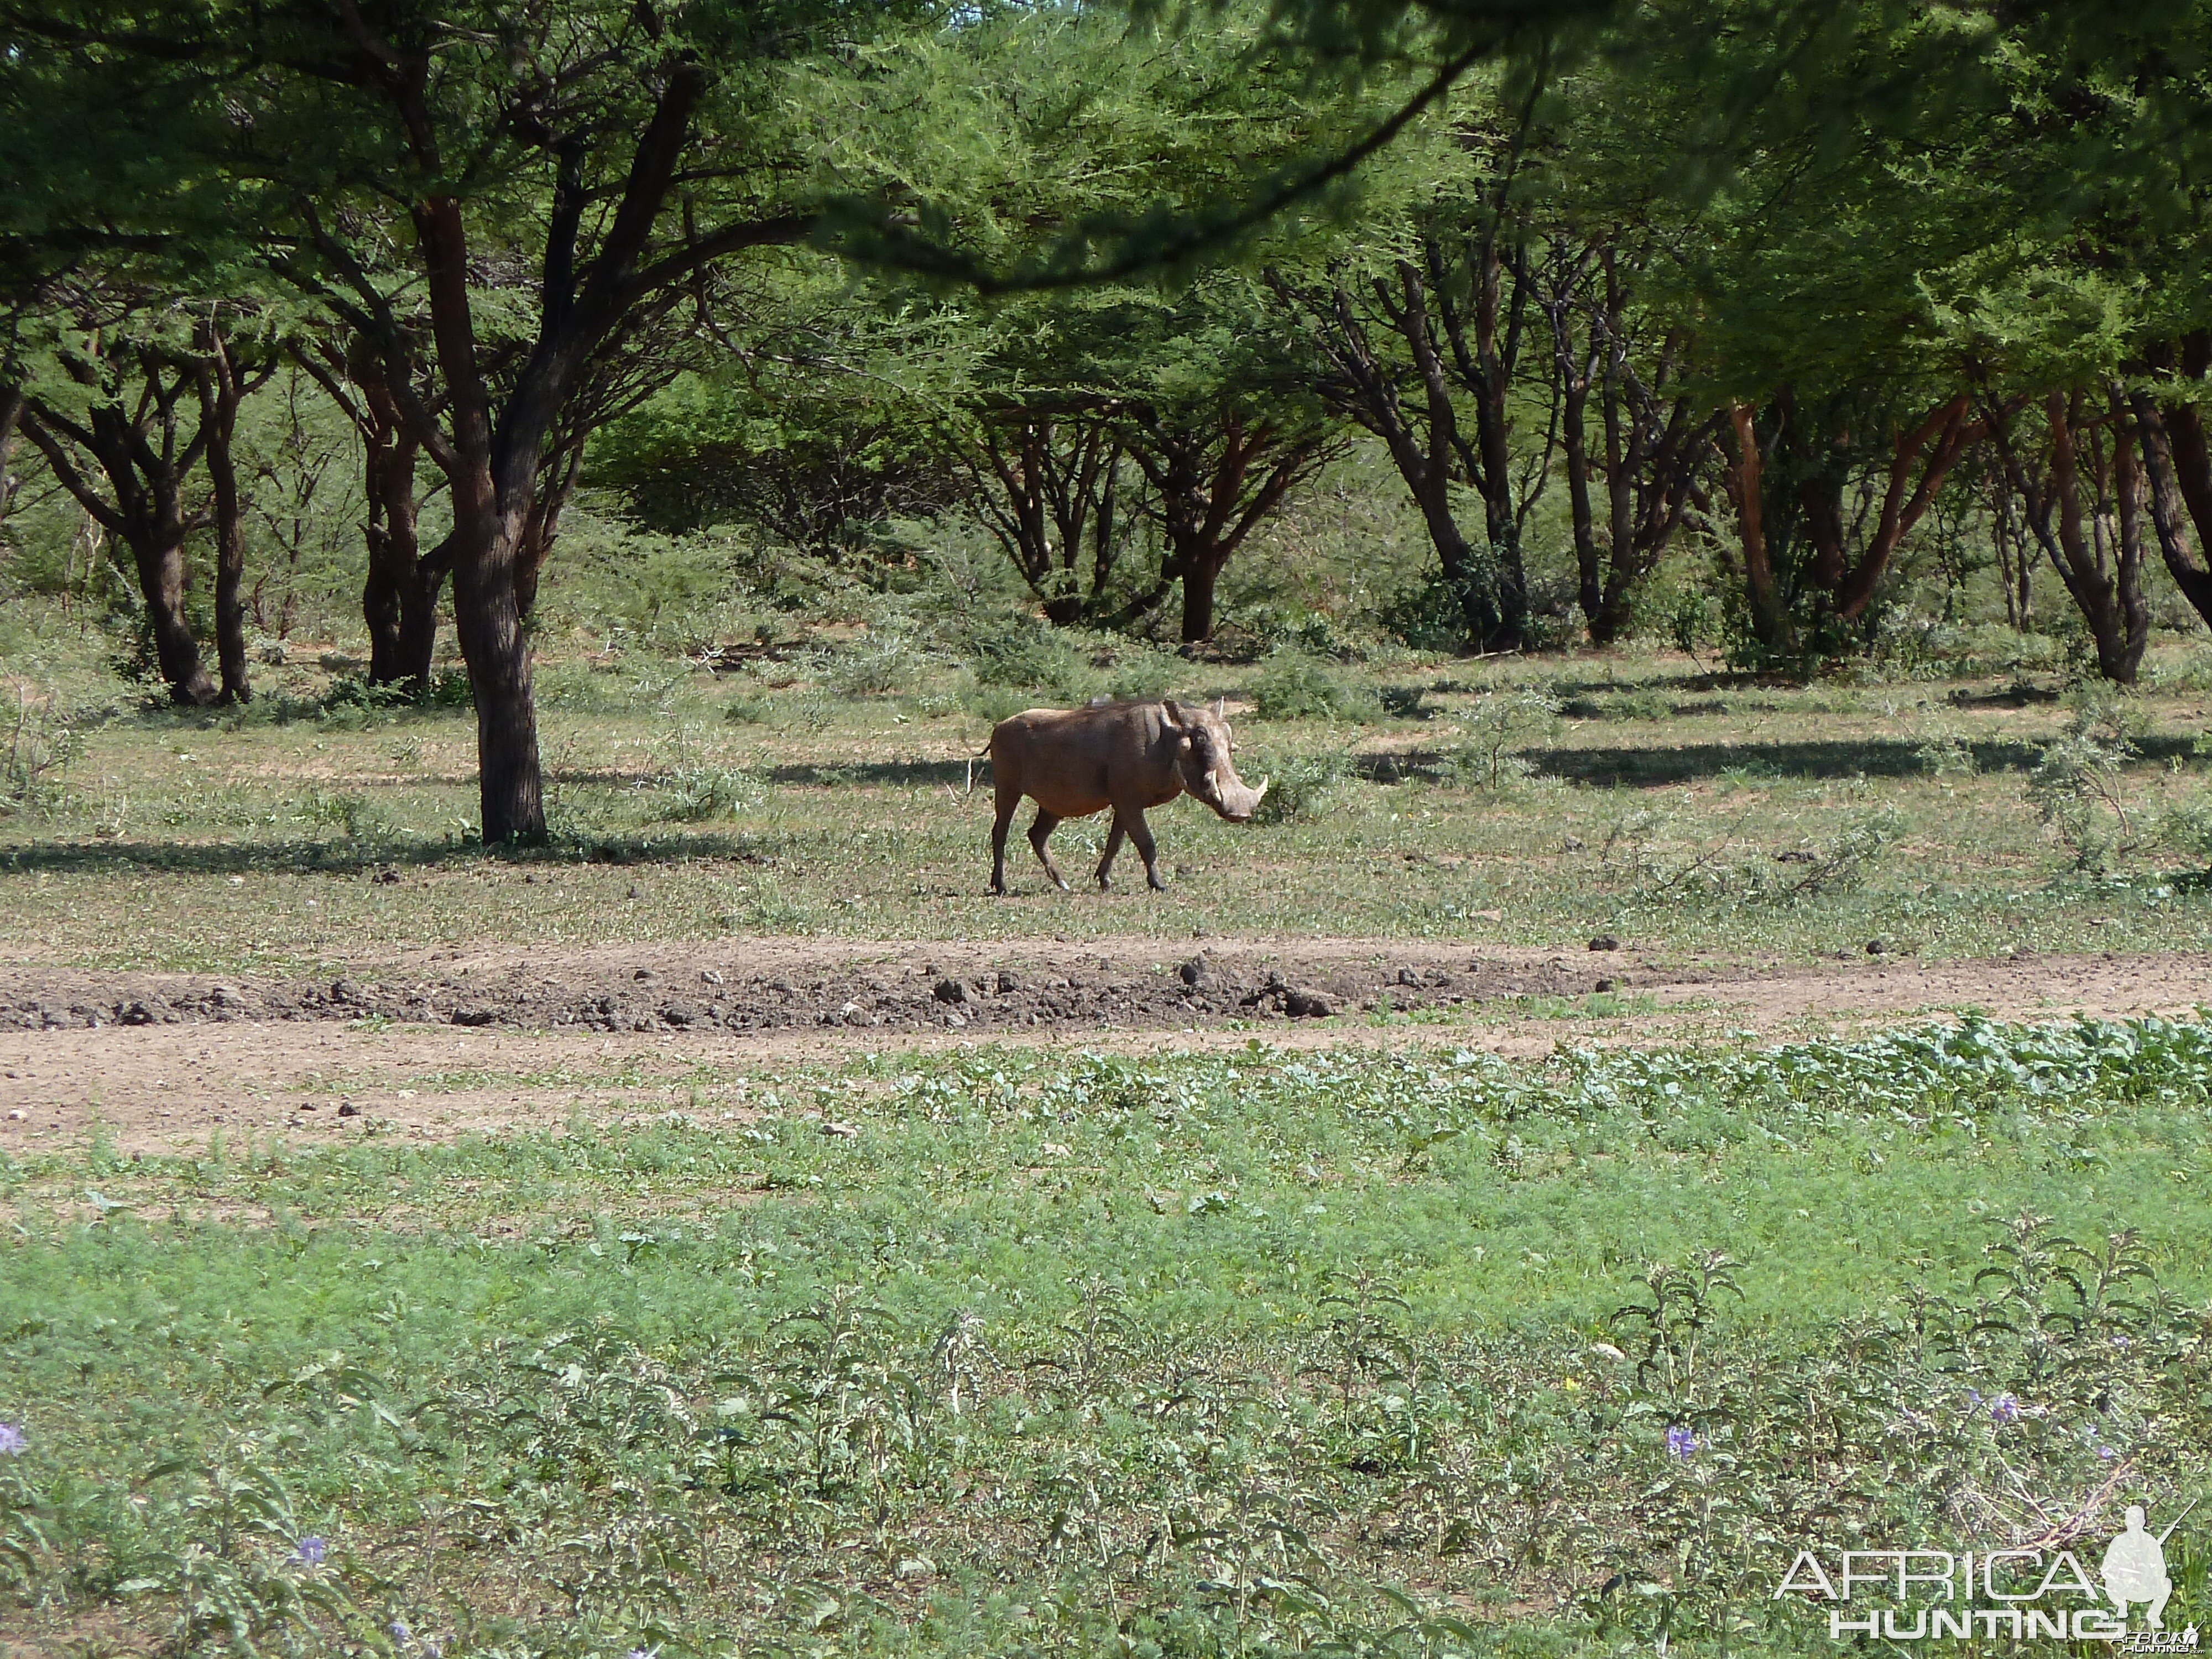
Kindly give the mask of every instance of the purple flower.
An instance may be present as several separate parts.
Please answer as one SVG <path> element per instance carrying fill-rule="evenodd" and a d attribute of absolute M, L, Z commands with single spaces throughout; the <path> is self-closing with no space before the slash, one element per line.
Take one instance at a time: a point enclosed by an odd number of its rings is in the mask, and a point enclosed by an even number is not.
<path fill-rule="evenodd" d="M 27 1440 L 17 1425 L 0 1421 L 0 1453 L 20 1456 L 27 1450 Z"/>
<path fill-rule="evenodd" d="M 1681 1460 L 1687 1461 L 1697 1449 L 1698 1443 L 1692 1431 L 1686 1426 L 1674 1425 L 1668 1428 L 1666 1434 L 1666 1446 L 1668 1453 Z"/>
<path fill-rule="evenodd" d="M 2097 1455 L 2100 1460 L 2110 1461 L 2117 1457 L 2117 1453 L 2113 1449 L 2108 1446 L 2099 1446 Z"/>
<path fill-rule="evenodd" d="M 404 1645 L 411 1641 L 411 1631 L 403 1620 L 394 1619 L 388 1626 L 389 1632 L 397 1642 Z"/>
<path fill-rule="evenodd" d="M 2014 1395 L 2008 1392 L 2001 1394 L 1990 1402 L 1990 1414 L 1993 1421 L 2002 1425 L 2013 1423 L 2018 1420 L 2021 1413 L 2020 1406 Z"/>
<path fill-rule="evenodd" d="M 310 1535 L 301 1539 L 295 1547 L 296 1559 L 304 1565 L 319 1568 L 325 1561 L 328 1551 L 326 1541 L 319 1536 Z"/>
<path fill-rule="evenodd" d="M 2116 1350 L 2125 1351 L 2131 1346 L 2129 1337 L 2123 1334 L 2114 1334 L 2110 1340 L 2111 1346 Z"/>

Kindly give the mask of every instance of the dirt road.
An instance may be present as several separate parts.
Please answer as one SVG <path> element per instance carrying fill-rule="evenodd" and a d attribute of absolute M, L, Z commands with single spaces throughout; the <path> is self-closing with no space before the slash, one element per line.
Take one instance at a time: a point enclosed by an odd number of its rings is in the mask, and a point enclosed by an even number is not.
<path fill-rule="evenodd" d="M 33 964 L 0 968 L 0 1147 L 18 1152 L 105 1132 L 125 1151 L 194 1145 L 211 1135 L 440 1134 L 526 1124 L 557 1128 L 576 1113 L 623 1121 L 678 1109 L 706 1121 L 748 1117 L 764 1075 L 865 1052 L 1000 1042 L 1145 1052 L 1177 1048 L 1451 1041 L 1507 1054 L 1541 1054 L 1559 1042 L 1659 1042 L 1748 1030 L 1777 1037 L 1976 1009 L 2012 1020 L 2182 1012 L 2212 1002 L 2212 956 L 2185 953 L 1924 962 L 1877 957 L 1807 965 L 1685 958 L 1637 944 L 1569 953 L 1363 940 L 1200 939 L 1172 954 L 1154 939 L 992 945 L 833 942 L 769 938 L 700 945 L 433 953 L 362 963 L 344 976 L 312 980 L 77 972 Z"/>

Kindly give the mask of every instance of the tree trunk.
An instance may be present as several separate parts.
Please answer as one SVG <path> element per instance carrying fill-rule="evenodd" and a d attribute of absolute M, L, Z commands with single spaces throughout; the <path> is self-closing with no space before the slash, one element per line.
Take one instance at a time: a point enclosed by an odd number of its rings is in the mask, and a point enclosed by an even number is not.
<path fill-rule="evenodd" d="M 2136 526 L 2136 507 L 2125 499 L 2136 487 L 2133 466 L 2127 468 L 2122 489 L 2123 520 L 2116 557 L 2109 565 L 2102 556 L 2085 520 L 2075 428 L 2084 424 L 2081 394 L 2052 391 L 2044 399 L 2051 459 L 2048 473 L 2030 470 L 2014 442 L 2008 410 L 1994 401 L 1984 404 L 1984 421 L 2027 530 L 2033 537 L 2068 590 L 2093 637 L 2101 674 L 2120 684 L 2133 684 L 2148 641 L 2148 611 L 2140 583 L 2140 537 Z"/>
<path fill-rule="evenodd" d="M 363 592 L 363 614 L 372 640 L 368 682 L 378 686 L 402 684 L 410 678 L 403 641 L 409 598 L 416 591 L 418 566 L 417 508 L 414 486 L 417 441 L 405 431 L 364 426 L 365 541 L 368 556 Z"/>
<path fill-rule="evenodd" d="M 1595 640 L 1606 602 L 1603 570 L 1595 531 L 1588 456 L 1585 446 L 1585 411 L 1589 386 L 1588 376 L 1575 374 L 1567 352 L 1559 354 L 1563 377 L 1562 396 L 1563 441 L 1577 565 L 1579 603 Z M 1616 547 L 1614 557 L 1620 559 L 1626 550 Z"/>
<path fill-rule="evenodd" d="M 1212 638 L 1216 589 L 1223 562 L 1200 552 L 1176 555 L 1182 580 L 1182 640 L 1185 644 L 1203 642 Z"/>
<path fill-rule="evenodd" d="M 2148 640 L 2150 609 L 2142 586 L 2143 480 L 2136 447 L 2127 429 L 2125 400 L 2116 392 L 2111 400 L 2113 410 L 2113 470 L 2118 535 L 2115 562 L 2115 595 L 2120 625 L 2118 652 L 2107 661 L 2100 643 L 2100 671 L 2118 684 L 2134 685 Z"/>
<path fill-rule="evenodd" d="M 169 686 L 173 700 L 181 706 L 204 707 L 215 703 L 222 694 L 207 672 L 185 614 L 185 599 L 187 585 L 184 553 L 185 530 L 179 514 L 168 510 L 124 529 L 121 537 L 132 553 L 161 675 Z"/>
<path fill-rule="evenodd" d="M 541 473 L 518 541 L 514 558 L 517 612 L 526 623 L 533 613 L 544 568 L 557 538 L 560 518 L 580 482 L 581 451 L 579 446 L 561 451 Z"/>
<path fill-rule="evenodd" d="M 221 678 L 221 701 L 244 704 L 252 699 L 244 629 L 245 607 L 242 592 L 244 553 L 238 490 L 228 434 L 210 443 L 208 460 L 214 490 L 217 540 L 215 594 L 215 622 Z"/>
<path fill-rule="evenodd" d="M 199 387 L 209 475 L 212 488 L 216 548 L 214 606 L 222 702 L 243 704 L 252 699 L 244 629 L 245 611 L 242 587 L 244 550 L 240 506 L 233 448 L 238 410 L 247 389 L 239 379 L 236 362 L 219 328 L 210 323 L 200 331 L 201 366 Z"/>
<path fill-rule="evenodd" d="M 2135 392 L 2127 401 L 2135 415 L 2135 435 L 2142 448 L 2150 507 L 2150 523 L 2159 537 L 2159 555 L 2183 597 L 2204 621 L 2212 623 L 2212 572 L 2196 561 L 2184 524 L 2184 508 L 2193 506 L 2184 491 L 2185 472 L 2178 460 L 2191 448 L 2194 465 L 2205 465 L 2203 431 L 2193 410 L 2188 410 L 2188 437 L 2191 442 L 2184 441 L 2184 431 L 2176 431 L 2171 411 L 2162 411 L 2148 392 Z M 2212 466 L 2199 482 L 2199 492 L 2205 499 L 2206 518 L 2212 518 Z M 2205 541 L 2205 519 L 2197 522 L 2197 540 Z"/>
<path fill-rule="evenodd" d="M 149 362 L 149 391 L 135 418 L 116 400 L 98 404 L 83 425 L 40 403 L 25 409 L 22 428 L 46 459 L 56 477 L 97 524 L 131 551 L 160 672 L 178 704 L 201 708 L 216 702 L 219 690 L 206 672 L 185 612 L 186 573 L 183 550 L 187 530 L 179 500 L 182 477 L 203 447 L 205 428 L 178 453 L 174 443 L 173 406 L 180 388 L 161 383 L 159 366 Z M 113 500 L 106 499 L 74 462 L 64 436 L 92 455 L 108 480 Z M 165 432 L 158 452 L 147 441 L 139 422 L 162 422 Z"/>
<path fill-rule="evenodd" d="M 418 696 L 428 691 L 437 634 L 438 606 L 453 555 L 450 538 L 418 561 L 410 579 L 401 589 L 399 623 L 392 651 L 395 681 L 410 686 Z"/>
<path fill-rule="evenodd" d="M 520 514 L 482 526 L 483 532 L 472 536 L 458 527 L 453 580 L 456 632 L 468 669 L 477 720 L 483 842 L 487 845 L 543 842 L 545 827 L 528 643 L 517 604 L 514 562 Z"/>
<path fill-rule="evenodd" d="M 1760 644 L 1771 650 L 1786 650 L 1792 644 L 1777 587 L 1765 532 L 1762 495 L 1763 465 L 1752 405 L 1738 403 L 1729 407 L 1729 420 L 1737 444 L 1727 477 L 1729 491 L 1738 514 L 1748 605 L 1754 634 Z"/>
<path fill-rule="evenodd" d="M 1924 514 L 1965 446 L 1981 434 L 1969 419 L 1971 399 L 1963 392 L 1926 413 L 1913 431 L 1898 434 L 1893 441 L 1890 474 L 1877 526 L 1858 562 L 1835 586 L 1837 611 L 1844 620 L 1857 621 L 1868 606 L 1898 546 Z M 1907 495 L 1914 465 L 1921 464 L 1920 478 Z"/>

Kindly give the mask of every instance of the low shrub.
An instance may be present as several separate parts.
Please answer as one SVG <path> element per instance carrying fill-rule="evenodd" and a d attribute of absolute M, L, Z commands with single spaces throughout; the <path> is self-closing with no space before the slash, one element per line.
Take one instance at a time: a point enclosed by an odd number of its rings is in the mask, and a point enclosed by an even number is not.
<path fill-rule="evenodd" d="M 1302 651 L 1286 648 L 1272 653 L 1246 687 L 1258 717 L 1265 720 L 1336 719 L 1364 723 L 1381 717 L 1382 703 L 1372 690 L 1341 674 L 1328 663 Z"/>
<path fill-rule="evenodd" d="M 1267 792 L 1255 817 L 1262 824 L 1281 824 L 1304 821 L 1318 814 L 1335 790 L 1352 775 L 1350 757 L 1340 751 L 1328 751 L 1316 755 L 1292 757 L 1276 763 L 1262 770 L 1268 781 Z"/>

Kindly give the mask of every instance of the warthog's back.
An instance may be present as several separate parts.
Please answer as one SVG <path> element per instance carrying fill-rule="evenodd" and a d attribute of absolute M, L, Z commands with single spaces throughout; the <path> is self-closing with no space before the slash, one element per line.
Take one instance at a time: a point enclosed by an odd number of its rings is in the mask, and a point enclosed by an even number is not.
<path fill-rule="evenodd" d="M 1030 709 L 1002 720 L 993 731 L 990 747 L 996 784 L 1030 796 L 1048 811 L 1062 817 L 1085 817 L 1114 805 L 1158 805 L 1182 793 L 1164 709 L 1159 702 L 1120 702 L 1069 709 Z"/>

